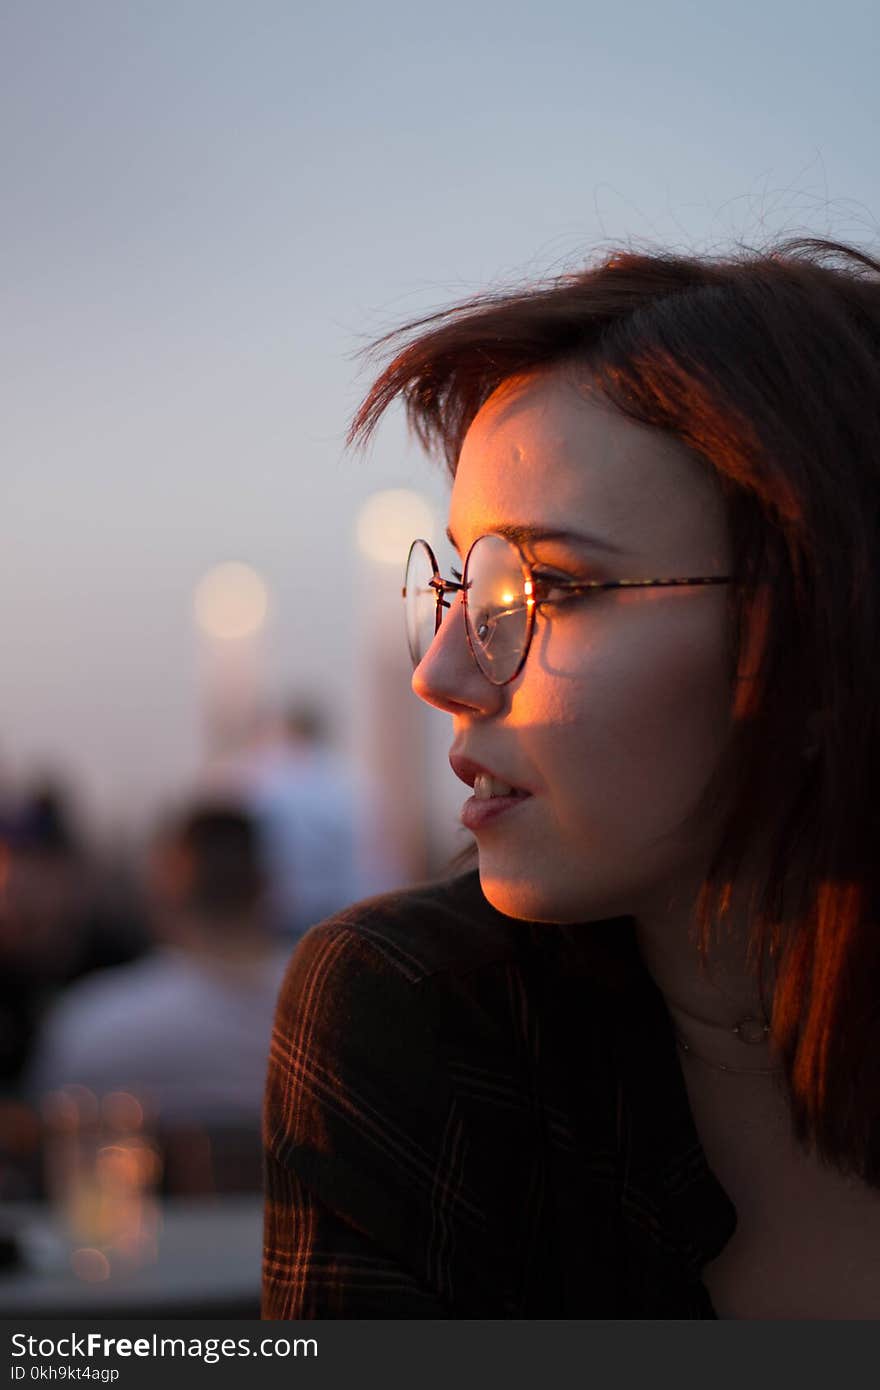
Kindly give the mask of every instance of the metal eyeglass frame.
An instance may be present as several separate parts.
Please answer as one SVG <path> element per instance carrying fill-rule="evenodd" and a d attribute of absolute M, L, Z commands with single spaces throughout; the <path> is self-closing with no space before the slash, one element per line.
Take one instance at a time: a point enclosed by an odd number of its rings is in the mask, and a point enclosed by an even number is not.
<path fill-rule="evenodd" d="M 451 606 L 444 596 L 448 593 L 462 592 L 465 617 L 465 633 L 472 658 L 480 671 L 491 684 L 501 687 L 515 680 L 525 664 L 532 640 L 536 607 L 552 601 L 540 597 L 540 592 L 559 589 L 571 594 L 626 588 L 681 587 L 734 583 L 734 576 L 688 577 L 682 578 L 602 581 L 594 580 L 583 581 L 538 577 L 518 544 L 504 536 L 497 536 L 517 553 L 524 576 L 527 607 L 527 626 L 522 655 L 513 673 L 500 682 L 484 669 L 477 655 L 471 633 L 471 622 L 467 600 L 468 580 L 468 566 L 473 549 L 485 535 L 474 540 L 467 553 L 460 582 L 441 577 L 434 553 L 429 543 L 421 537 L 413 541 L 408 551 L 405 578 L 408 574 L 413 551 L 421 544 L 428 554 L 433 573 L 429 586 L 436 591 L 434 638 L 440 629 L 443 609 Z M 410 654 L 415 668 L 426 653 L 417 658 L 410 644 Z M 405 583 L 401 594 L 406 599 L 407 591 Z"/>

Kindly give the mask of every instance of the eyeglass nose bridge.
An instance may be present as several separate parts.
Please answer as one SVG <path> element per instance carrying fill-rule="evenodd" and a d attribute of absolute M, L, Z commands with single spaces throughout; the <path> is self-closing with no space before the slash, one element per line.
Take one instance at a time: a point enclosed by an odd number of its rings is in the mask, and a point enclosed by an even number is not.
<path fill-rule="evenodd" d="M 462 582 L 443 579 L 439 573 L 435 573 L 429 582 L 429 586 L 435 590 L 437 600 L 435 611 L 435 618 L 434 637 L 438 633 L 442 619 L 442 610 L 451 608 L 451 603 L 444 598 L 447 593 L 463 592 L 467 586 Z"/>

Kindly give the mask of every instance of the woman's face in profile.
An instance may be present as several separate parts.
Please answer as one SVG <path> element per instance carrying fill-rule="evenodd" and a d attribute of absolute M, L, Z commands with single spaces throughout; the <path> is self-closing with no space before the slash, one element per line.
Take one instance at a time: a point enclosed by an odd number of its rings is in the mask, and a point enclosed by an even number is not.
<path fill-rule="evenodd" d="M 666 908 L 670 895 L 693 889 L 705 865 L 710 829 L 699 844 L 675 832 L 712 773 L 729 730 L 730 684 L 726 640 L 726 585 L 704 587 L 603 591 L 538 610 L 530 653 L 520 674 L 508 686 L 493 686 L 478 670 L 467 647 L 460 594 L 446 614 L 440 632 L 412 678 L 418 696 L 453 715 L 455 751 L 530 795 L 476 831 L 482 888 L 492 905 L 514 917 L 565 922 Z M 505 524 L 526 524 L 594 536 L 608 548 L 585 541 L 540 540 L 523 548 L 530 564 L 571 579 L 654 579 L 728 574 L 729 556 L 722 500 L 705 468 L 675 441 L 632 423 L 578 391 L 571 378 L 558 371 L 507 382 L 486 402 L 466 435 L 452 492 L 449 521 L 462 560 L 474 539 Z"/>

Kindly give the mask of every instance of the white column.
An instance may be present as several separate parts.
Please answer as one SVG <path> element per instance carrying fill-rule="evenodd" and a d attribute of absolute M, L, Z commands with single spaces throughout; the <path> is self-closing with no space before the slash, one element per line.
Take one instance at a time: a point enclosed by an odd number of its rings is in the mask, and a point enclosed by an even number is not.
<path fill-rule="evenodd" d="M 427 710 L 410 691 L 412 668 L 406 645 L 402 593 L 405 561 L 411 539 L 434 528 L 432 505 L 418 493 L 396 488 L 370 496 L 358 516 L 355 610 L 357 614 L 355 640 L 355 749 L 366 778 L 379 790 L 382 810 L 384 850 L 399 866 L 402 884 L 426 878 L 432 863 L 429 839 L 430 788 L 427 778 Z"/>
<path fill-rule="evenodd" d="M 193 596 L 198 648 L 198 683 L 204 753 L 211 762 L 233 751 L 247 733 L 267 697 L 267 673 L 266 624 L 269 607 L 268 589 L 262 577 L 248 566 L 237 562 L 217 566 L 201 578 Z"/>

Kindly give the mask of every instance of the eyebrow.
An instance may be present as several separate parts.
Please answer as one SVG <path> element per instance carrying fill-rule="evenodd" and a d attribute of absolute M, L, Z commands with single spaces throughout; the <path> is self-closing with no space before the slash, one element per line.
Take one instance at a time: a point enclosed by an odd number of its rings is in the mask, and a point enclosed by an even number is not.
<path fill-rule="evenodd" d="M 591 548 L 613 554 L 626 554 L 624 550 L 610 541 L 591 533 L 571 531 L 567 529 L 524 524 L 506 523 L 498 523 L 489 527 L 489 533 L 499 535 L 519 546 L 525 546 L 543 541 L 559 541 Z M 455 549 L 461 553 L 450 527 L 446 528 L 446 537 Z"/>

